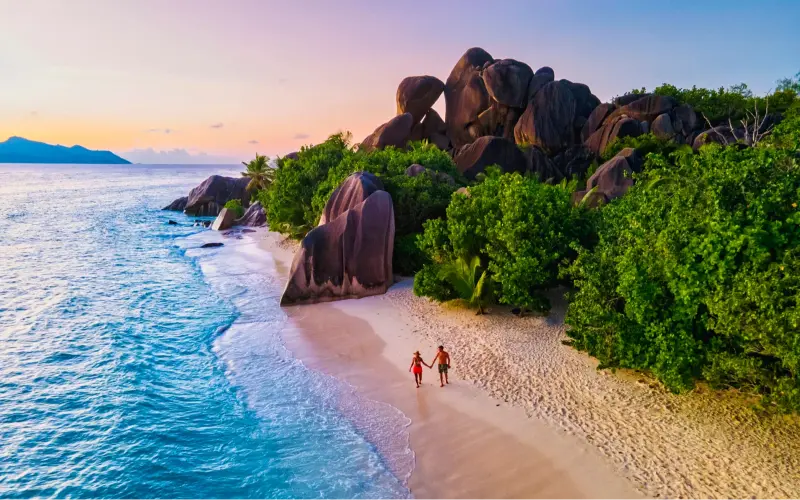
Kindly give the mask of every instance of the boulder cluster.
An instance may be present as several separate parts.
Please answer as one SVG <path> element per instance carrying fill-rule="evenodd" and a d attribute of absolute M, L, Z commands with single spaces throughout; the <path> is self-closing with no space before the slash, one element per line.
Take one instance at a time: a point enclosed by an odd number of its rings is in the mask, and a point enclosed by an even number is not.
<path fill-rule="evenodd" d="M 463 54 L 444 82 L 431 75 L 407 77 L 400 82 L 396 95 L 396 116 L 380 126 L 360 143 L 360 149 L 372 150 L 388 146 L 405 147 L 410 141 L 425 140 L 451 153 L 458 170 L 470 180 L 490 165 L 497 164 L 506 172 L 532 172 L 544 181 L 558 181 L 585 173 L 615 139 L 633 137 L 652 132 L 657 137 L 697 147 L 708 141 L 721 141 L 725 131 L 703 131 L 701 121 L 690 106 L 680 104 L 672 97 L 649 94 L 627 94 L 603 104 L 585 84 L 556 78 L 554 70 L 546 65 L 534 71 L 528 64 L 512 59 L 495 59 L 482 48 L 471 48 Z M 446 110 L 444 120 L 432 107 L 443 93 Z"/>
<path fill-rule="evenodd" d="M 214 230 L 224 230 L 234 226 L 262 226 L 266 224 L 266 213 L 259 202 L 250 204 L 251 194 L 247 189 L 249 178 L 245 177 L 236 178 L 212 175 L 190 191 L 189 195 L 176 199 L 162 210 L 180 211 L 193 216 L 216 216 L 217 218 L 211 226 Z M 233 212 L 224 208 L 225 204 L 232 200 L 239 200 L 246 210 L 242 218 L 236 219 Z"/>

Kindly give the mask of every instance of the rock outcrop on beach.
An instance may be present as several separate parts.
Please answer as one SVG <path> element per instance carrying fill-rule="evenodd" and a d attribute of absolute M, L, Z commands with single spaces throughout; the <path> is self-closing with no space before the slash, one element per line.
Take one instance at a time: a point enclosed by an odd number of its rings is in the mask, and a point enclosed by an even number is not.
<path fill-rule="evenodd" d="M 211 229 L 216 231 L 220 231 L 228 229 L 233 226 L 236 219 L 236 215 L 232 210 L 227 208 L 223 208 L 218 215 L 211 225 Z"/>
<path fill-rule="evenodd" d="M 381 182 L 374 175 L 364 172 L 357 172 L 348 177 L 332 195 L 324 211 L 324 220 L 305 236 L 293 261 L 288 281 L 281 300 L 281 305 L 312 303 L 351 298 L 357 298 L 384 293 L 393 282 L 392 261 L 395 228 L 394 213 L 391 196 L 384 190 Z"/>
<path fill-rule="evenodd" d="M 189 215 L 200 216 L 217 216 L 228 201 L 235 199 L 240 200 L 243 207 L 249 207 L 250 193 L 246 190 L 250 179 L 246 177 L 235 178 L 213 175 L 191 190 L 188 197 L 178 198 L 163 210 L 182 210 Z"/>
<path fill-rule="evenodd" d="M 260 227 L 266 225 L 266 214 L 264 209 L 259 201 L 257 201 L 250 205 L 241 218 L 235 220 L 233 225 L 238 226 Z"/>

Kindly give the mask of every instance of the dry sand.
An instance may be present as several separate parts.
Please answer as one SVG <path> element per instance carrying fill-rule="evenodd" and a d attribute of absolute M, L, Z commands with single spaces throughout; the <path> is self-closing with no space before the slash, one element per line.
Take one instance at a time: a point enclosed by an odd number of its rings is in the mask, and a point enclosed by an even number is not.
<path fill-rule="evenodd" d="M 417 497 L 743 497 L 779 498 L 800 497 L 800 425 L 794 417 L 756 415 L 738 395 L 698 389 L 687 395 L 672 395 L 648 378 L 634 373 L 597 371 L 595 360 L 560 343 L 565 337 L 563 321 L 565 302 L 554 294 L 550 316 L 517 318 L 500 307 L 485 316 L 442 306 L 414 296 L 408 280 L 394 286 L 386 295 L 285 309 L 297 328 L 285 333 L 287 345 L 307 365 L 348 381 L 367 397 L 394 405 L 411 418 L 411 444 L 418 461 L 409 485 Z M 425 384 L 417 391 L 407 370 L 412 351 L 419 348 L 428 362 L 441 342 L 452 353 L 451 385 L 439 389 L 435 370 L 425 370 Z M 258 233 L 265 238 L 260 245 L 274 255 L 281 273 L 287 272 L 293 247 L 274 233 Z"/>

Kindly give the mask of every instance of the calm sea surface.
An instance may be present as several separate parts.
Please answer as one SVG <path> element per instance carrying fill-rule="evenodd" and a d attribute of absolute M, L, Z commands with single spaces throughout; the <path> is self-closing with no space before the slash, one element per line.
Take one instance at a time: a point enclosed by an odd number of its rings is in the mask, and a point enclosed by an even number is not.
<path fill-rule="evenodd" d="M 304 368 L 283 346 L 279 334 L 288 322 L 277 304 L 281 291 L 268 260 L 251 241 L 252 235 L 226 239 L 223 249 L 197 249 L 204 240 L 223 241 L 221 235 L 192 226 L 190 217 L 159 209 L 212 174 L 238 174 L 237 166 L 90 166 L 0 165 L 0 497 L 187 498 L 256 497 L 409 497 L 404 481 L 414 462 L 407 447 L 406 418 L 392 408 L 361 399 L 340 382 Z"/>

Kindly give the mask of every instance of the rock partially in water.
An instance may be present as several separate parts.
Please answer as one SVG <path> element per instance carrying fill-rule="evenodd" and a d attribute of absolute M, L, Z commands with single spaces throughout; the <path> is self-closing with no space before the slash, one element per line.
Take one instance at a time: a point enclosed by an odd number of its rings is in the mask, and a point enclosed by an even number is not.
<path fill-rule="evenodd" d="M 161 210 L 179 211 L 183 211 L 185 208 L 188 201 L 188 197 L 184 196 L 179 198 L 175 200 L 167 206 Z"/>
<path fill-rule="evenodd" d="M 221 247 L 225 245 L 221 242 L 209 242 L 211 243 L 206 243 L 200 246 L 200 248 L 212 248 Z"/>
<path fill-rule="evenodd" d="M 234 199 L 240 200 L 243 207 L 248 207 L 250 195 L 246 188 L 249 182 L 249 178 L 245 177 L 236 178 L 213 175 L 191 190 L 184 210 L 187 214 L 199 216 L 217 216 L 227 202 Z"/>

